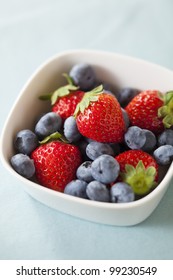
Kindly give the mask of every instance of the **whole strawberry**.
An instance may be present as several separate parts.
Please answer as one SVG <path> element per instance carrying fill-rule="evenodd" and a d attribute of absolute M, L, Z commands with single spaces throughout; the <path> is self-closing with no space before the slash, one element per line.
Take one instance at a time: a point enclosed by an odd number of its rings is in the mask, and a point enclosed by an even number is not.
<path fill-rule="evenodd" d="M 84 94 L 84 91 L 79 90 L 77 86 L 73 85 L 73 83 L 70 77 L 66 74 L 64 74 L 65 78 L 66 78 L 68 83 L 66 85 L 59 88 L 50 94 L 41 96 L 40 99 L 45 100 L 51 100 L 52 110 L 54 112 L 61 116 L 61 117 L 63 121 L 67 118 L 73 115 L 77 105 L 81 100 Z"/>
<path fill-rule="evenodd" d="M 107 94 L 103 92 L 103 87 L 99 86 L 91 91 L 86 93 L 81 101 L 77 106 L 74 114 L 79 132 L 84 136 L 99 142 L 121 142 L 123 139 L 125 131 L 125 124 L 122 113 L 121 108 L 117 100 L 113 95 Z"/>
<path fill-rule="evenodd" d="M 132 125 L 137 126 L 141 128 L 150 130 L 151 131 L 156 134 L 158 134 L 162 132 L 165 128 L 170 128 L 173 124 L 173 93 L 172 91 L 168 92 L 164 95 L 162 94 L 157 90 L 148 90 L 140 93 L 132 99 L 132 101 L 127 105 L 126 110 L 128 114 L 131 124 Z"/>
<path fill-rule="evenodd" d="M 59 97 L 55 103 L 52 107 L 52 111 L 60 115 L 63 120 L 64 120 L 73 115 L 77 105 L 81 100 L 84 94 L 84 92 L 80 91 L 77 90 L 77 91 L 70 92 L 67 96 Z"/>
<path fill-rule="evenodd" d="M 75 146 L 58 141 L 51 141 L 53 142 L 46 143 L 40 146 L 32 152 L 31 157 L 34 161 L 36 178 L 40 184 L 48 188 L 58 191 L 63 192 L 64 188 L 69 182 L 75 178 L 76 171 L 81 163 L 81 155 L 79 149 Z"/>
<path fill-rule="evenodd" d="M 152 156 L 147 153 L 142 151 L 143 150 L 129 150 L 122 153 L 115 157 L 115 158 L 118 162 L 120 166 L 120 175 L 119 179 L 124 182 L 130 185 L 132 188 L 135 194 L 140 195 L 145 195 L 151 191 L 154 187 L 156 187 L 158 179 L 158 166 L 155 160 Z"/>

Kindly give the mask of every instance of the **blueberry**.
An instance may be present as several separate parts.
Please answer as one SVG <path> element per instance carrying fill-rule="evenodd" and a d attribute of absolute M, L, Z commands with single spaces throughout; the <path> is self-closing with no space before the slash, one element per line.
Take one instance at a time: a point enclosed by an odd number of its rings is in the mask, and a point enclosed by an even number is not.
<path fill-rule="evenodd" d="M 161 165 L 167 165 L 171 163 L 173 159 L 173 146 L 171 145 L 164 145 L 159 147 L 154 151 L 153 155 L 157 163 Z"/>
<path fill-rule="evenodd" d="M 125 124 L 126 129 L 128 129 L 128 128 L 130 124 L 130 122 L 128 114 L 126 110 L 122 108 L 121 108 L 123 116 L 123 117 Z"/>
<path fill-rule="evenodd" d="M 90 181 L 94 180 L 91 173 L 91 167 L 92 161 L 86 161 L 82 163 L 78 168 L 76 174 L 77 178 L 86 182 L 92 182 Z"/>
<path fill-rule="evenodd" d="M 93 141 L 89 143 L 86 148 L 86 152 L 87 156 L 91 159 L 94 160 L 101 155 L 106 154 L 114 156 L 114 152 L 112 148 L 109 144 L 102 143 L 94 141 Z"/>
<path fill-rule="evenodd" d="M 146 137 L 145 134 L 142 129 L 136 126 L 131 126 L 131 128 L 130 126 L 124 136 L 124 139 L 127 146 L 131 149 L 141 149 L 144 145 L 146 141 Z"/>
<path fill-rule="evenodd" d="M 107 184 L 114 182 L 117 178 L 119 174 L 120 168 L 119 164 L 116 159 L 109 155 L 101 155 L 92 162 L 91 169 L 91 173 L 94 179 L 102 183 Z"/>
<path fill-rule="evenodd" d="M 69 142 L 72 143 L 70 142 L 75 142 L 79 140 L 81 136 L 81 135 L 77 127 L 76 121 L 74 117 L 72 116 L 71 116 L 67 118 L 64 123 L 64 135 Z"/>
<path fill-rule="evenodd" d="M 81 139 L 77 142 L 75 144 L 79 149 L 81 153 L 83 160 L 83 161 L 90 160 L 86 154 L 86 148 L 88 144 L 85 140 L 86 139 L 81 138 L 83 139 Z"/>
<path fill-rule="evenodd" d="M 173 130 L 169 129 L 167 129 L 161 133 L 158 137 L 158 146 L 167 145 L 172 145 L 173 147 Z"/>
<path fill-rule="evenodd" d="M 95 73 L 93 69 L 90 65 L 83 63 L 79 64 L 74 65 L 70 71 L 69 75 L 72 79 L 75 85 L 79 86 L 80 89 L 86 91 L 91 89 L 95 87 L 96 81 L 96 77 Z"/>
<path fill-rule="evenodd" d="M 97 181 L 93 181 L 91 182 L 87 185 L 86 192 L 89 199 L 91 200 L 103 202 L 109 202 L 110 200 L 110 193 L 107 187 L 103 184 Z"/>
<path fill-rule="evenodd" d="M 152 151 L 155 147 L 157 143 L 156 137 L 153 132 L 149 131 L 151 130 L 143 129 L 143 133 L 145 134 L 146 140 L 144 146 L 143 145 L 142 150 L 148 152 Z"/>
<path fill-rule="evenodd" d="M 48 136 L 53 133 L 57 131 L 61 128 L 62 122 L 62 121 L 61 117 L 57 114 L 53 112 L 49 112 L 42 116 L 38 122 L 37 123 L 35 127 L 35 132 L 39 139 L 43 139 L 44 137 Z"/>
<path fill-rule="evenodd" d="M 77 179 L 72 181 L 67 184 L 64 190 L 64 193 L 70 195 L 82 198 L 88 198 L 86 192 L 87 183 L 81 180 L 80 180 Z"/>
<path fill-rule="evenodd" d="M 122 203 L 131 202 L 135 200 L 135 195 L 130 185 L 127 184 L 123 182 L 118 182 L 111 186 L 110 192 L 111 202 L 116 203 Z"/>
<path fill-rule="evenodd" d="M 11 157 L 11 164 L 15 171 L 21 175 L 22 176 L 29 179 L 30 178 L 34 175 L 35 171 L 35 168 L 33 160 L 28 156 L 20 153 L 17 154 Z"/>
<path fill-rule="evenodd" d="M 128 106 L 127 105 L 139 92 L 138 90 L 133 88 L 126 87 L 121 89 L 120 89 L 118 93 L 118 96 L 117 97 L 119 102 L 122 107 Z"/>
<path fill-rule="evenodd" d="M 26 129 L 18 132 L 16 136 L 14 141 L 14 145 L 18 153 L 27 154 L 25 155 L 30 155 L 33 150 L 38 146 L 38 141 L 37 136 L 31 131 L 32 130 Z"/>

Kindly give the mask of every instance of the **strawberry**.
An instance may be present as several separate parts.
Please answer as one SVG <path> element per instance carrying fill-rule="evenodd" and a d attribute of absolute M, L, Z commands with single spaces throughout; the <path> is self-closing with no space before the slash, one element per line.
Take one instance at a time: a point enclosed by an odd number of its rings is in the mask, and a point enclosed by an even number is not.
<path fill-rule="evenodd" d="M 79 150 L 76 146 L 58 141 L 52 140 L 54 141 L 43 144 L 37 148 L 32 152 L 31 157 L 34 161 L 36 178 L 40 184 L 50 189 L 62 192 L 67 184 L 68 183 L 75 178 L 76 171 L 81 163 L 81 155 Z"/>
<path fill-rule="evenodd" d="M 132 99 L 132 101 L 128 104 L 126 108 L 125 108 L 128 114 L 131 124 L 131 125 L 135 126 L 139 126 L 140 128 L 147 129 L 151 131 L 156 134 L 158 134 L 162 132 L 165 128 L 170 128 L 173 124 L 173 93 L 172 91 L 168 92 L 164 95 L 162 94 L 157 90 L 148 90 L 140 93 Z"/>
<path fill-rule="evenodd" d="M 78 87 L 74 85 L 72 80 L 67 74 L 63 74 L 63 75 L 67 80 L 68 83 L 66 85 L 59 88 L 53 92 L 47 95 L 40 96 L 40 99 L 45 100 L 51 100 L 52 110 L 54 112 L 60 115 L 63 121 L 70 116 L 72 116 L 78 103 L 80 102 L 84 94 L 84 92 L 80 90 L 78 90 Z"/>
<path fill-rule="evenodd" d="M 73 115 L 77 105 L 81 100 L 84 94 L 84 92 L 82 91 L 76 90 L 78 91 L 69 92 L 69 94 L 58 98 L 54 105 L 53 104 L 52 111 L 59 114 L 63 120 L 64 120 L 69 117 Z"/>
<path fill-rule="evenodd" d="M 121 108 L 116 98 L 109 94 L 103 93 L 103 86 L 98 86 L 98 87 L 89 92 L 85 93 L 85 94 L 81 101 L 77 106 L 74 114 L 79 132 L 84 136 L 99 142 L 121 142 L 123 139 L 125 131 L 125 124 L 122 113 Z"/>
<path fill-rule="evenodd" d="M 131 186 L 135 194 L 140 195 L 144 195 L 146 194 L 157 185 L 158 179 L 158 166 L 155 160 L 152 156 L 145 152 L 141 150 L 129 150 L 122 153 L 115 157 L 115 158 L 118 162 L 120 166 L 120 175 L 119 180 L 125 182 Z"/>

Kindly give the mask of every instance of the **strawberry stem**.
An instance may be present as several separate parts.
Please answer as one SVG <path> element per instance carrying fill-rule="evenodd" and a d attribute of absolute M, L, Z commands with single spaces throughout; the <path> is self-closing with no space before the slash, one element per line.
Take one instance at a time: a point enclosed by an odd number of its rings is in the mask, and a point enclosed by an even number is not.
<path fill-rule="evenodd" d="M 135 167 L 129 164 L 126 164 L 125 168 L 125 172 L 122 172 L 121 175 L 122 180 L 131 186 L 133 190 L 136 195 L 142 195 L 147 194 L 150 190 L 152 188 L 156 186 L 155 178 L 156 172 L 156 171 L 155 167 L 151 166 L 147 168 L 146 169 L 143 163 L 141 159 Z"/>
<path fill-rule="evenodd" d="M 158 112 L 158 116 L 163 119 L 162 121 L 164 125 L 165 128 L 170 128 L 173 124 L 173 91 L 170 91 L 166 93 L 164 97 L 164 104 L 163 106 L 159 108 Z"/>
<path fill-rule="evenodd" d="M 72 90 L 73 91 L 75 91 L 80 87 L 78 87 L 73 84 L 73 79 L 72 81 L 71 77 L 66 73 L 61 74 L 66 78 L 67 82 L 67 84 L 46 95 L 40 96 L 39 99 L 42 100 L 51 100 L 51 105 L 54 105 L 58 99 L 58 98 L 66 96 L 70 94 Z"/>

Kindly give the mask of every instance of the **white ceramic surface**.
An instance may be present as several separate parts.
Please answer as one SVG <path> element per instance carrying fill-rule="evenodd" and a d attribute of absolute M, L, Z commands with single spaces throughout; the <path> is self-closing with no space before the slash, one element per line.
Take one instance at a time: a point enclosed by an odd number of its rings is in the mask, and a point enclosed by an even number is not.
<path fill-rule="evenodd" d="M 36 183 L 24 178 L 15 172 L 12 168 L 9 161 L 14 152 L 13 147 L 13 140 L 15 135 L 19 130 L 27 128 L 32 129 L 36 119 L 40 114 L 49 110 L 47 103 L 39 100 L 38 96 L 51 91 L 61 85 L 65 81 L 62 77 L 62 72 L 68 72 L 73 65 L 80 62 L 86 62 L 92 65 L 95 69 L 97 76 L 101 79 L 116 86 L 125 87 L 125 86 L 138 88 L 142 90 L 149 89 L 157 89 L 164 92 L 172 89 L 173 83 L 173 72 L 162 67 L 137 59 L 117 54 L 98 51 L 78 50 L 74 50 L 57 54 L 56 56 L 47 61 L 33 74 L 20 93 L 10 113 L 3 130 L 1 140 L 0 153 L 2 162 L 12 175 L 16 177 L 21 183 L 21 187 L 33 197 L 39 201 L 53 208 L 63 212 L 77 217 L 95 222 L 112 225 L 125 226 L 138 224 L 144 220 L 152 213 L 159 203 L 170 184 L 173 172 L 173 165 L 170 166 L 164 178 L 159 185 L 154 191 L 144 198 L 134 202 L 121 204 L 106 203 L 91 201 L 70 196 L 43 187 Z"/>

